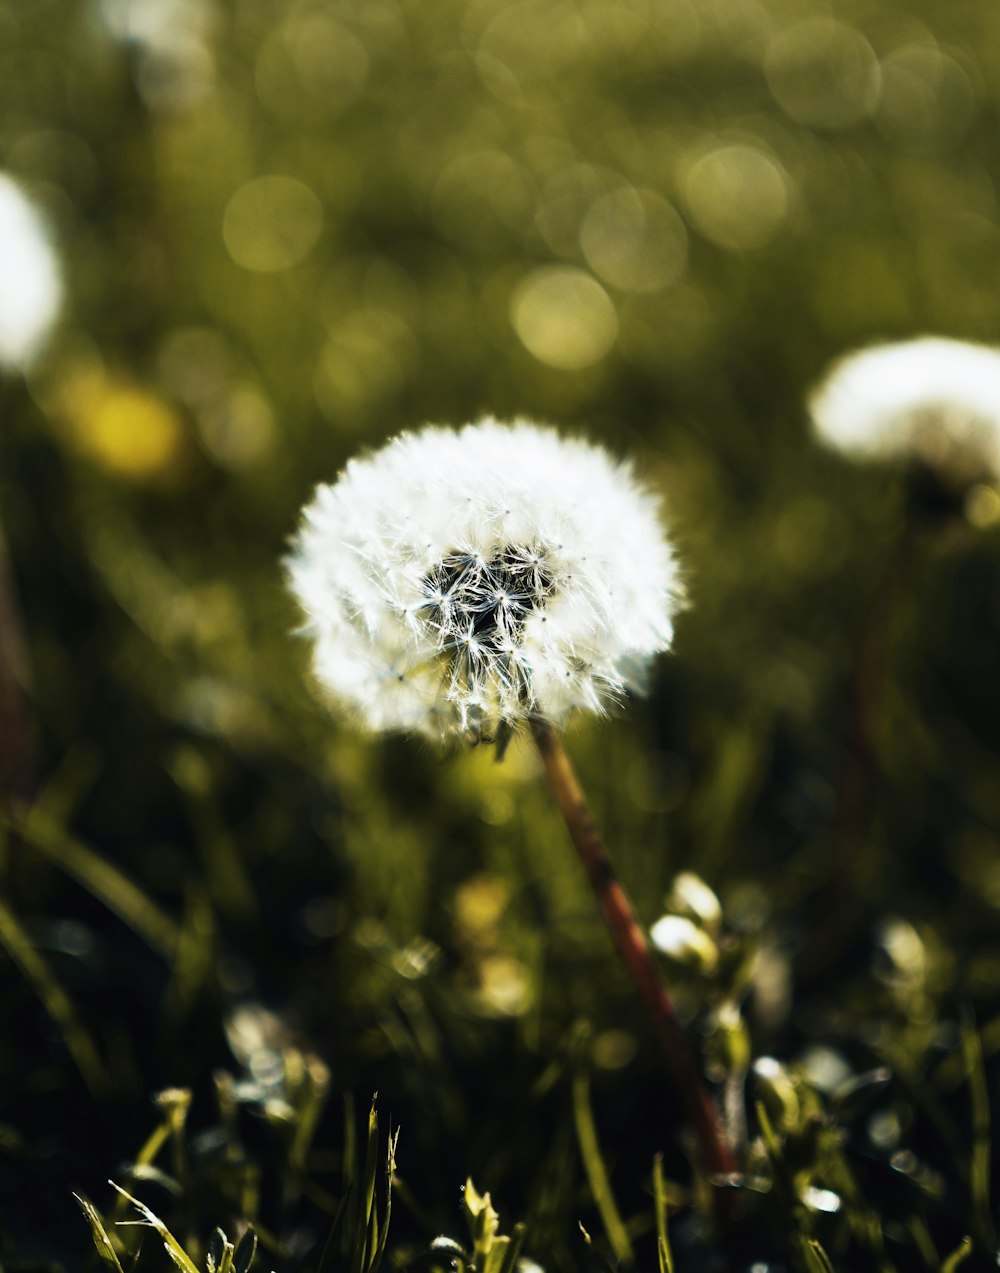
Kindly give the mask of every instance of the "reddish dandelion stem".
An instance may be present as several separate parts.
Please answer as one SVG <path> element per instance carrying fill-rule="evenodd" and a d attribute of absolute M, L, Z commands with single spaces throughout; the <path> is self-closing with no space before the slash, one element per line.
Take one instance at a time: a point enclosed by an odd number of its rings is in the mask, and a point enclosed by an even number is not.
<path fill-rule="evenodd" d="M 591 815 L 574 769 L 556 731 L 545 721 L 533 719 L 532 730 L 548 780 L 618 950 L 651 1019 L 696 1136 L 703 1165 L 711 1174 L 730 1175 L 735 1169 L 732 1154 L 722 1134 L 710 1094 L 703 1083 L 686 1042 L 675 1009 L 625 891 L 618 880 Z"/>

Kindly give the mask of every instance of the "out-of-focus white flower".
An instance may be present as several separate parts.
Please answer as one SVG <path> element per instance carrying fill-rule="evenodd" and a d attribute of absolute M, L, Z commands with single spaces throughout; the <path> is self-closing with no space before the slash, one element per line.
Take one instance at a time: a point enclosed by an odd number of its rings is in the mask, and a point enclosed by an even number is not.
<path fill-rule="evenodd" d="M 675 559 L 660 524 L 656 497 L 638 485 L 630 468 L 600 449 L 522 421 L 507 425 L 489 419 L 457 430 L 435 427 L 402 434 L 378 452 L 350 462 L 335 484 L 317 488 L 287 562 L 291 586 L 307 616 L 305 631 L 315 641 L 314 666 L 319 685 L 371 729 L 415 731 L 434 737 L 487 738 L 534 715 L 559 723 L 576 707 L 599 712 L 608 699 L 639 683 L 650 660 L 671 643 L 679 586 Z"/>
<path fill-rule="evenodd" d="M 808 1185 L 799 1190 L 799 1197 L 807 1210 L 815 1212 L 835 1213 L 841 1209 L 841 1197 L 831 1190 Z"/>
<path fill-rule="evenodd" d="M 1000 475 L 1000 350 L 952 339 L 926 337 L 873 347 L 850 354 L 836 363 L 812 394 L 809 406 L 819 438 L 833 447 L 869 459 L 911 453 L 937 469 L 954 470 L 964 475 Z"/>
<path fill-rule="evenodd" d="M 62 297 L 62 289 L 58 263 L 37 211 L 16 182 L 0 173 L 0 367 L 24 368 L 37 355 L 58 314 Z"/>
<path fill-rule="evenodd" d="M 722 910 L 717 894 L 698 876 L 694 872 L 685 871 L 677 874 L 672 883 L 670 892 L 666 900 L 666 907 L 669 912 L 685 916 L 695 921 L 711 933 L 717 933 L 722 917 Z"/>
<path fill-rule="evenodd" d="M 685 916 L 671 914 L 663 916 L 654 923 L 650 931 L 650 938 L 655 947 L 675 962 L 708 973 L 718 965 L 719 949 L 712 937 L 701 927 Z"/>

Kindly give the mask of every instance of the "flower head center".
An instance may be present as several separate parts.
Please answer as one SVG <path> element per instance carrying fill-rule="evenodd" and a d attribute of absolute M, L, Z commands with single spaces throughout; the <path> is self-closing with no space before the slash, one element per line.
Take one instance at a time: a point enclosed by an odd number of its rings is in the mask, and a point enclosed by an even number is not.
<path fill-rule="evenodd" d="M 454 550 L 447 553 L 423 578 L 423 591 L 426 598 L 422 608 L 446 650 L 462 648 L 478 651 L 485 657 L 510 654 L 519 640 L 527 617 L 542 606 L 554 589 L 553 579 L 539 551 L 527 546 L 506 545 L 496 548 L 491 554 Z"/>

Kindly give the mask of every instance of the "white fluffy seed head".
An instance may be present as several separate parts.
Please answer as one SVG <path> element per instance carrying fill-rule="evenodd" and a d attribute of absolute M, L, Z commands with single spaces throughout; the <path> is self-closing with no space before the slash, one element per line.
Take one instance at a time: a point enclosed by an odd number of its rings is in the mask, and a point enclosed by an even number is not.
<path fill-rule="evenodd" d="M 657 499 L 637 483 L 630 468 L 592 445 L 522 421 L 507 425 L 489 419 L 458 429 L 432 427 L 400 435 L 376 453 L 351 461 L 333 485 L 320 485 L 307 509 L 287 563 L 289 583 L 306 616 L 305 632 L 313 639 L 315 678 L 331 699 L 373 729 L 419 732 L 431 737 L 491 738 L 535 714 L 558 724 L 577 708 L 598 712 L 627 687 L 638 687 L 650 660 L 670 645 L 680 592 L 676 562 L 659 521 Z"/>
<path fill-rule="evenodd" d="M 926 337 L 860 350 L 837 361 L 810 397 L 810 412 L 819 437 L 834 448 L 868 459 L 910 454 L 938 469 L 970 476 L 1000 476 L 1000 350 L 951 339 Z"/>
<path fill-rule="evenodd" d="M 62 286 L 56 257 L 43 229 L 38 213 L 13 180 L 0 173 L 0 367 L 26 367 L 38 353 L 58 314 L 62 296 Z"/>

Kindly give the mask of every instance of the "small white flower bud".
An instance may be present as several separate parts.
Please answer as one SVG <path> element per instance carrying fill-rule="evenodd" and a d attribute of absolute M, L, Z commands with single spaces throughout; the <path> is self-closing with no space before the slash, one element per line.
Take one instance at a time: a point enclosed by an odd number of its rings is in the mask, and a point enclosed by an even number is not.
<path fill-rule="evenodd" d="M 800 1190 L 799 1196 L 806 1209 L 814 1212 L 835 1213 L 841 1209 L 841 1197 L 831 1190 L 808 1185 Z"/>
<path fill-rule="evenodd" d="M 719 952 L 715 942 L 705 930 L 686 917 L 678 915 L 665 915 L 655 922 L 650 931 L 651 940 L 656 948 L 676 962 L 706 973 L 713 971 L 718 962 Z"/>
<path fill-rule="evenodd" d="M 721 905 L 714 891 L 697 875 L 689 871 L 684 871 L 675 876 L 666 903 L 666 909 L 671 912 L 689 917 L 713 933 L 717 932 L 722 916 Z"/>

